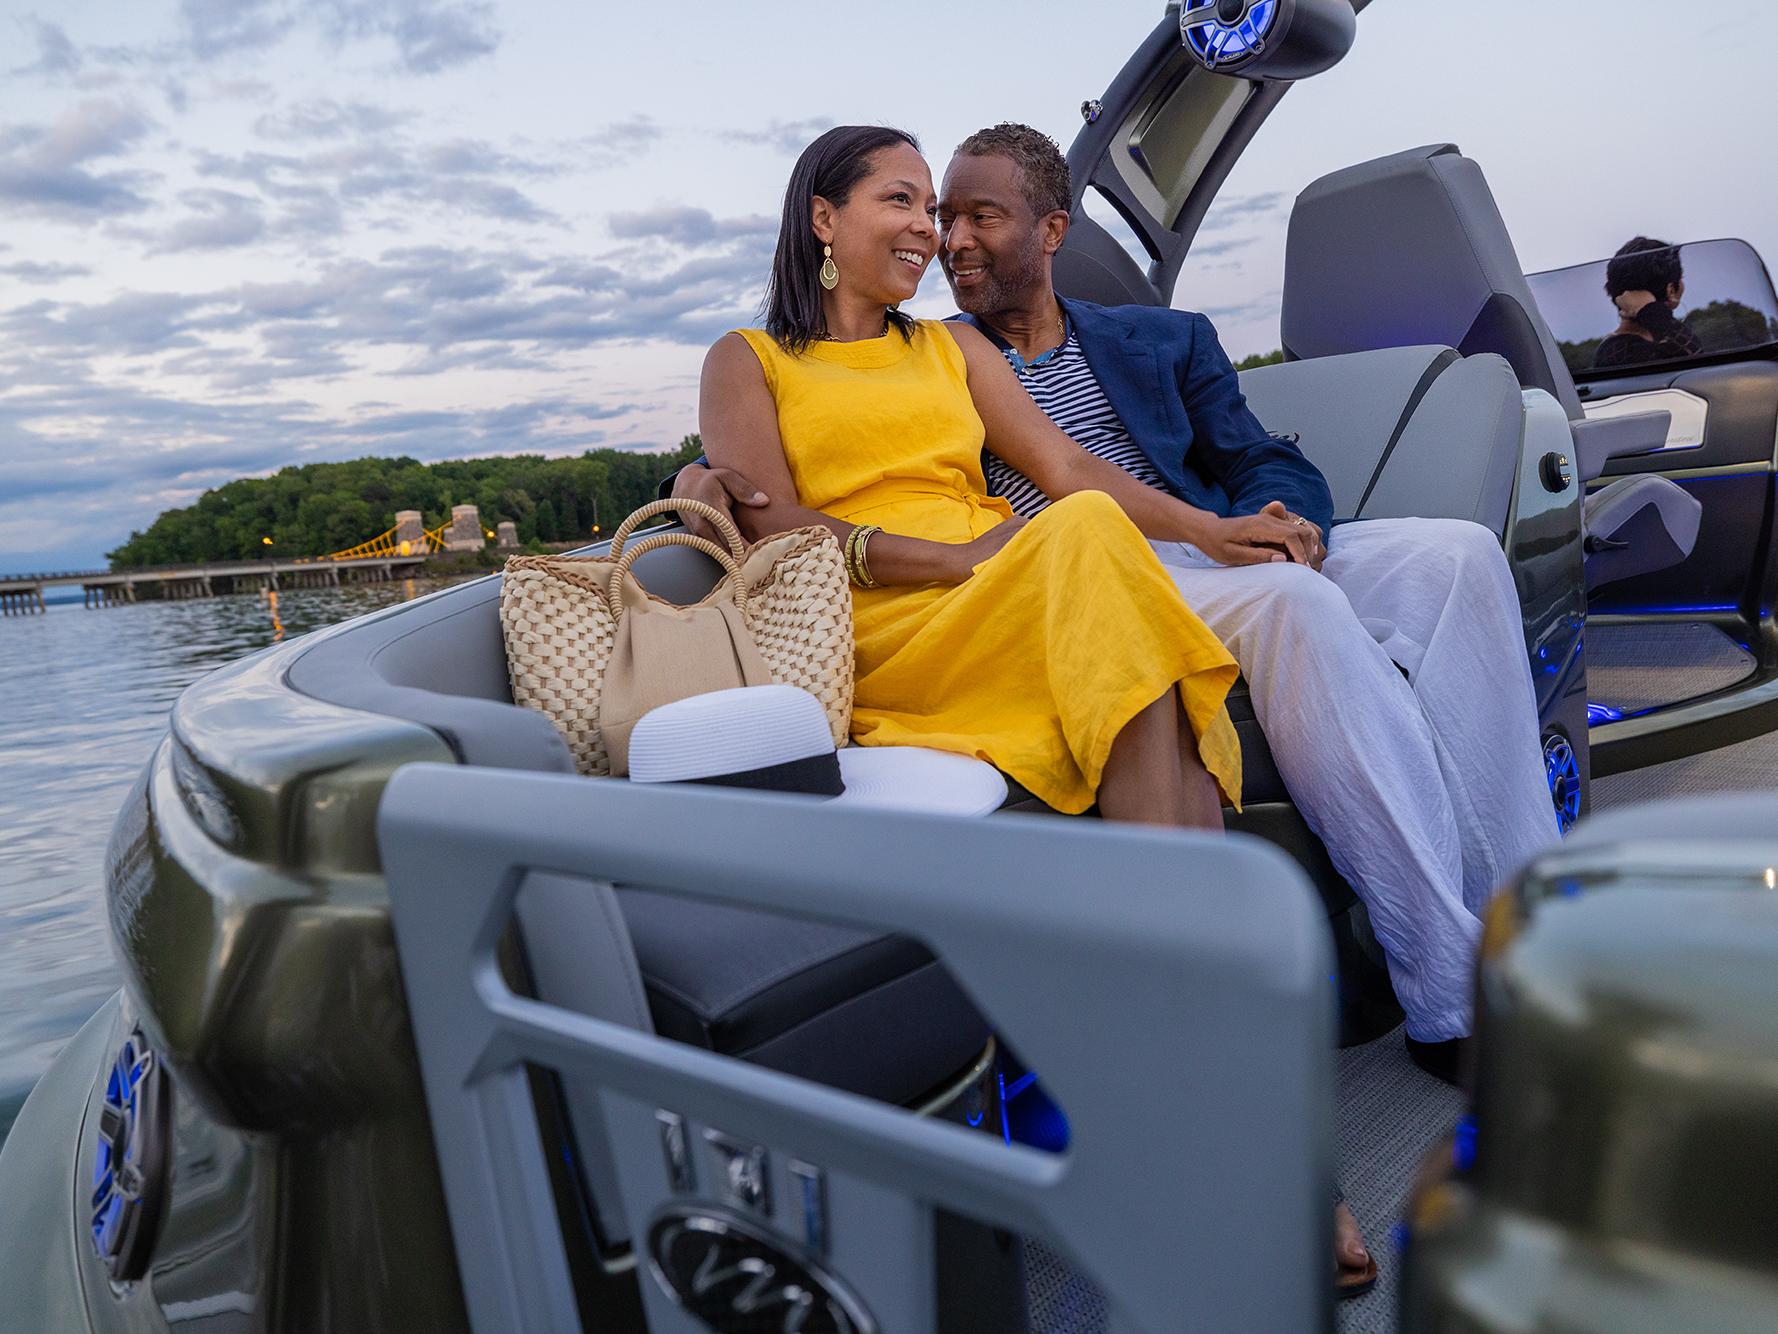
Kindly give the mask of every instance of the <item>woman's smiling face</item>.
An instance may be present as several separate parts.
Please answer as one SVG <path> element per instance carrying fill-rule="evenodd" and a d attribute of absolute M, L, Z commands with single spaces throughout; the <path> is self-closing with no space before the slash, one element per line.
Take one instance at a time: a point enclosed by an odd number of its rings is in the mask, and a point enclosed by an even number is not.
<path fill-rule="evenodd" d="M 854 186 L 845 204 L 835 207 L 817 197 L 813 219 L 817 236 L 831 247 L 840 275 L 840 289 L 851 295 L 891 305 L 912 298 L 939 245 L 935 220 L 937 201 L 927 163 L 913 147 L 900 145 L 880 150 L 871 160 L 869 173 Z"/>

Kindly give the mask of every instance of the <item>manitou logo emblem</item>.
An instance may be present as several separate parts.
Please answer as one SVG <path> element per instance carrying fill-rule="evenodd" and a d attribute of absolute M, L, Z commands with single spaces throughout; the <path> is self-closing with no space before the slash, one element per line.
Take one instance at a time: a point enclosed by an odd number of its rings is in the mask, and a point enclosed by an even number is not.
<path fill-rule="evenodd" d="M 876 1334 L 876 1326 L 857 1298 L 811 1256 L 792 1256 L 772 1233 L 741 1218 L 676 1208 L 660 1215 L 648 1234 L 651 1267 L 658 1282 L 679 1305 L 718 1334 Z"/>

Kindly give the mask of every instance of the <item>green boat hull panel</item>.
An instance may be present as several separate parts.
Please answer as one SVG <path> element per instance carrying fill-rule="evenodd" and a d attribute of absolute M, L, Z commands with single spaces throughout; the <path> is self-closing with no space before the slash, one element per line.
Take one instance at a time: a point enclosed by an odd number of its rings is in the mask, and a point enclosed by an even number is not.
<path fill-rule="evenodd" d="M 1404 1317 L 1418 1334 L 1650 1334 L 1669 1330 L 1769 1331 L 1778 1326 L 1778 868 L 1778 798 L 1768 793 L 1638 806 L 1582 825 L 1571 843 L 1535 863 L 1491 912 L 1480 967 L 1473 1147 L 1460 1146 L 1455 1168 L 1424 1188 L 1415 1204 Z"/>

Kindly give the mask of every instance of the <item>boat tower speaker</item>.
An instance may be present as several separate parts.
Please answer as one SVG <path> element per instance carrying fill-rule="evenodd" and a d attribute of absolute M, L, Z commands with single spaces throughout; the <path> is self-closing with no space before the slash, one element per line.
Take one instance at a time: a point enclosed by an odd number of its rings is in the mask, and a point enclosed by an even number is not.
<path fill-rule="evenodd" d="M 1357 28 L 1352 0 L 1181 0 L 1179 22 L 1182 39 L 1194 58 L 1209 70 L 1251 79 L 1282 82 L 1305 78 L 1328 69 L 1349 51 Z"/>

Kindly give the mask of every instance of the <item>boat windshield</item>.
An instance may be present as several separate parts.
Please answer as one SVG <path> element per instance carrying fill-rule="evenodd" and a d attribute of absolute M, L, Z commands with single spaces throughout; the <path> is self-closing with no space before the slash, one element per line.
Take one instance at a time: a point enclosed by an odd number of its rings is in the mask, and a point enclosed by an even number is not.
<path fill-rule="evenodd" d="M 1719 357 L 1778 345 L 1778 297 L 1759 255 L 1744 240 L 1726 239 L 1672 245 L 1637 237 L 1611 258 L 1528 275 L 1528 284 L 1573 376 L 1584 378 Z"/>

